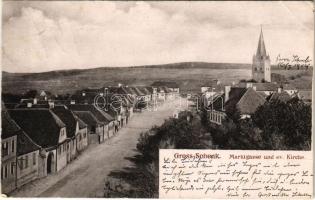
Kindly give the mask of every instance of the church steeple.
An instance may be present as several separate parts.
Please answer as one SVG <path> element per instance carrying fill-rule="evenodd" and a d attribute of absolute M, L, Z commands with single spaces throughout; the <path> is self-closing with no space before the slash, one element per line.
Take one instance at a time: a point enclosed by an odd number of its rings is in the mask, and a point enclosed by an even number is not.
<path fill-rule="evenodd" d="M 261 29 L 256 55 L 253 56 L 252 75 L 252 79 L 258 82 L 271 82 L 271 70 L 270 59 L 266 52 L 262 28 Z"/>
<path fill-rule="evenodd" d="M 261 30 L 259 39 L 258 46 L 256 54 L 257 57 L 263 57 L 267 56 L 264 42 L 262 27 L 261 26 Z"/>

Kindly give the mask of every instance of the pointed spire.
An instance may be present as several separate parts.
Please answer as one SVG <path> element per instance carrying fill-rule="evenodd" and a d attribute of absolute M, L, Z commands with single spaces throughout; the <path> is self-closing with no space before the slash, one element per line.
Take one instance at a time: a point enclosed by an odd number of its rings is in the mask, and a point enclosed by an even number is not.
<path fill-rule="evenodd" d="M 260 56 L 258 57 L 265 56 L 263 57 L 267 56 L 265 47 L 263 35 L 262 27 L 261 25 L 261 30 L 259 39 L 257 51 L 256 56 Z"/>

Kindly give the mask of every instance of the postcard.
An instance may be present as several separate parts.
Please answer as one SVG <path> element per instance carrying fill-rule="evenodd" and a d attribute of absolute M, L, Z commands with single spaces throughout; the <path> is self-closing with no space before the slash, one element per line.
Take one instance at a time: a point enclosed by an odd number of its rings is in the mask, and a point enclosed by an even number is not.
<path fill-rule="evenodd" d="M 309 199 L 313 197 L 312 95 L 314 58 L 314 4 L 310 1 L 91 1 L 2 1 L 2 12 L 1 141 L 1 193 L 3 197 L 139 198 L 183 199 L 187 198 L 228 199 Z"/>

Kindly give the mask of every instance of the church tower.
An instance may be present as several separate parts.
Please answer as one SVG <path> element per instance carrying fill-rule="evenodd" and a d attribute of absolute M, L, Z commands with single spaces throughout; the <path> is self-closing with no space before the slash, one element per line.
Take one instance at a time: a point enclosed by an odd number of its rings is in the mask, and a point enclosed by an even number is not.
<path fill-rule="evenodd" d="M 259 39 L 257 51 L 255 55 L 253 56 L 252 73 L 252 79 L 258 82 L 262 82 L 263 80 L 266 82 L 271 82 L 271 72 L 270 59 L 269 55 L 267 55 L 265 47 L 262 29 L 261 30 L 261 31 Z"/>

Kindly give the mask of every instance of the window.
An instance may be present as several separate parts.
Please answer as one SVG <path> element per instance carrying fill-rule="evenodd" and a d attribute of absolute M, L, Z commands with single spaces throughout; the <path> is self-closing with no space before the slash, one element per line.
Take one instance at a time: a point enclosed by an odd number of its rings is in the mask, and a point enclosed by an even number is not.
<path fill-rule="evenodd" d="M 14 166 L 14 162 L 11 162 L 11 175 L 14 175 L 14 171 L 15 167 Z"/>
<path fill-rule="evenodd" d="M 58 149 L 58 153 L 60 156 L 61 152 L 61 146 L 59 146 Z"/>
<path fill-rule="evenodd" d="M 33 165 L 36 165 L 36 153 L 33 153 Z"/>
<path fill-rule="evenodd" d="M 11 148 L 13 154 L 15 151 L 15 141 L 13 139 L 11 143 Z"/>
<path fill-rule="evenodd" d="M 25 158 L 25 168 L 28 168 L 28 155 L 26 155 Z"/>
<path fill-rule="evenodd" d="M 8 142 L 4 142 L 2 145 L 2 156 L 7 156 L 8 154 Z"/>
<path fill-rule="evenodd" d="M 7 178 L 8 176 L 8 170 L 7 165 L 5 165 L 4 178 Z"/>
<path fill-rule="evenodd" d="M 21 171 L 23 168 L 23 162 L 24 158 L 22 157 L 18 160 L 19 163 L 18 164 Z"/>

